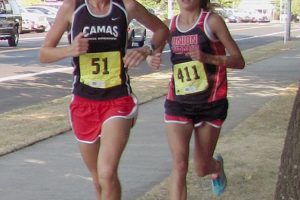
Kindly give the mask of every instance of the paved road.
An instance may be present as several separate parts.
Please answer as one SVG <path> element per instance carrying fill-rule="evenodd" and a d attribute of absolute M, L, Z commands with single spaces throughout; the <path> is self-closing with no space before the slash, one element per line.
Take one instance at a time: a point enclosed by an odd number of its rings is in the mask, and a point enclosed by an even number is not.
<path fill-rule="evenodd" d="M 0 190 L 1 200 L 14 200 L 18 199 L 31 200 L 94 200 L 94 195 L 91 180 L 81 160 L 76 143 L 71 132 L 57 136 L 10 154 L 1 157 L 0 162 Z M 168 175 L 170 166 L 170 158 L 165 136 L 164 131 L 164 125 L 162 121 L 163 112 L 162 110 L 163 98 L 159 98 L 148 103 L 141 105 L 139 118 L 136 126 L 133 130 L 128 146 L 123 156 L 120 168 L 120 175 L 123 185 L 124 200 L 132 200 L 143 194 L 156 184 L 162 180 Z M 250 66 L 242 71 L 234 71 L 229 74 L 230 84 L 230 90 L 229 97 L 230 101 L 229 116 L 224 126 L 222 134 L 226 135 L 226 133 L 256 111 L 263 105 L 270 100 L 290 84 L 294 83 L 300 79 L 299 57 L 300 47 L 295 50 L 291 50 L 266 60 L 262 61 Z"/>
<path fill-rule="evenodd" d="M 0 91 L 1 95 L 0 100 L 0 113 L 8 112 L 14 109 L 22 108 L 68 95 L 71 91 L 72 80 L 71 73 L 72 70 L 70 66 L 67 70 L 65 68 L 70 65 L 70 59 L 65 59 L 56 63 L 46 64 L 39 63 L 37 59 L 38 50 L 44 38 L 45 33 L 40 34 L 25 34 L 21 35 L 20 44 L 17 48 L 9 48 L 0 46 L 0 72 Z M 273 23 L 254 24 L 250 23 L 235 23 L 233 24 L 228 24 L 229 28 L 238 44 L 241 49 L 243 50 L 263 45 L 276 41 L 283 41 L 283 24 Z M 131 77 L 149 73 L 152 71 L 144 64 L 137 68 L 129 71 Z M 295 37 L 299 36 L 300 32 L 300 23 L 292 25 L 292 36 Z M 165 53 L 164 55 L 163 62 L 167 64 L 161 69 L 169 68 L 169 53 Z M 66 44 L 66 38 L 62 38 L 61 44 Z M 59 71 L 53 72 L 53 70 L 61 70 Z"/>

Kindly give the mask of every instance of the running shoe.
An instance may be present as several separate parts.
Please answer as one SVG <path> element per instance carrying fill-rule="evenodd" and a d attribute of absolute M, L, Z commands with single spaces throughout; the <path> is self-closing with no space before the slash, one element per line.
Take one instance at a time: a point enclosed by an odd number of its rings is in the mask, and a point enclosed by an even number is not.
<path fill-rule="evenodd" d="M 222 195 L 222 194 L 225 190 L 227 183 L 227 179 L 224 171 L 223 160 L 222 156 L 219 154 L 217 154 L 214 158 L 221 163 L 221 171 L 218 177 L 214 179 L 213 178 L 211 182 L 212 184 L 212 191 L 214 194 L 214 195 L 218 196 Z"/>

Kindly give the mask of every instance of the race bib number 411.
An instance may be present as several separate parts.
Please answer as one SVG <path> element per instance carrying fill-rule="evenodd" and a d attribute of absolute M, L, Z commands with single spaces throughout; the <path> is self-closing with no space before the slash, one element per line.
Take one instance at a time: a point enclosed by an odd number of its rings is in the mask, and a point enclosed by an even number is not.
<path fill-rule="evenodd" d="M 121 57 L 119 51 L 112 52 L 108 52 L 90 53 L 84 54 L 79 56 L 80 70 L 80 82 L 91 87 L 98 88 L 108 88 L 120 85 L 121 83 L 120 73 L 121 67 Z"/>
<path fill-rule="evenodd" d="M 191 62 L 187 62 L 174 65 L 174 72 L 175 91 L 176 95 L 184 95 L 191 94 L 204 91 L 208 88 L 208 83 L 206 73 L 204 67 L 202 63 L 198 61 L 189 61 Z"/>

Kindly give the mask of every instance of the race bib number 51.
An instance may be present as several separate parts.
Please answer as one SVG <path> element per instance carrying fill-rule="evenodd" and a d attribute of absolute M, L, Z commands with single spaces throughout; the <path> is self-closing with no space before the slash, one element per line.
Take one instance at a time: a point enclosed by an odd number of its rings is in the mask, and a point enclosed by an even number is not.
<path fill-rule="evenodd" d="M 202 63 L 198 61 L 189 61 L 191 62 L 187 62 L 174 65 L 174 73 L 175 91 L 176 95 L 184 95 L 191 94 L 203 91 L 207 89 L 208 87 L 208 83 L 206 73 L 204 67 Z"/>
<path fill-rule="evenodd" d="M 120 85 L 121 83 L 120 73 L 121 67 L 121 57 L 119 51 L 112 52 L 89 53 L 80 55 L 79 59 L 80 67 L 80 82 L 91 87 L 98 88 L 108 88 Z"/>

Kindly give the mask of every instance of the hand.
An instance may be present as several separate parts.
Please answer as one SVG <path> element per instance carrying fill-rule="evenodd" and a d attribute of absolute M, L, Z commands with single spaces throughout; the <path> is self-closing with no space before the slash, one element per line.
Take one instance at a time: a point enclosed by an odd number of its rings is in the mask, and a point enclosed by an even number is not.
<path fill-rule="evenodd" d="M 151 66 L 149 67 L 155 70 L 158 70 L 160 68 L 161 62 L 161 53 L 155 53 L 154 55 L 148 56 L 146 60 L 148 65 Z"/>
<path fill-rule="evenodd" d="M 71 53 L 72 57 L 76 57 L 80 55 L 85 54 L 88 50 L 89 45 L 88 40 L 87 38 L 84 38 L 84 32 L 83 34 L 82 32 L 78 34 L 75 38 L 71 45 Z"/>
<path fill-rule="evenodd" d="M 191 57 L 192 60 L 196 60 L 202 62 L 203 64 L 206 60 L 207 56 L 204 52 L 199 49 L 193 49 L 191 50 L 186 54 Z"/>
<path fill-rule="evenodd" d="M 146 59 L 146 58 L 149 54 L 149 51 L 143 47 L 139 48 L 133 49 L 132 50 L 128 50 L 126 54 L 123 59 L 125 69 L 126 68 L 133 68 L 137 66 Z"/>

